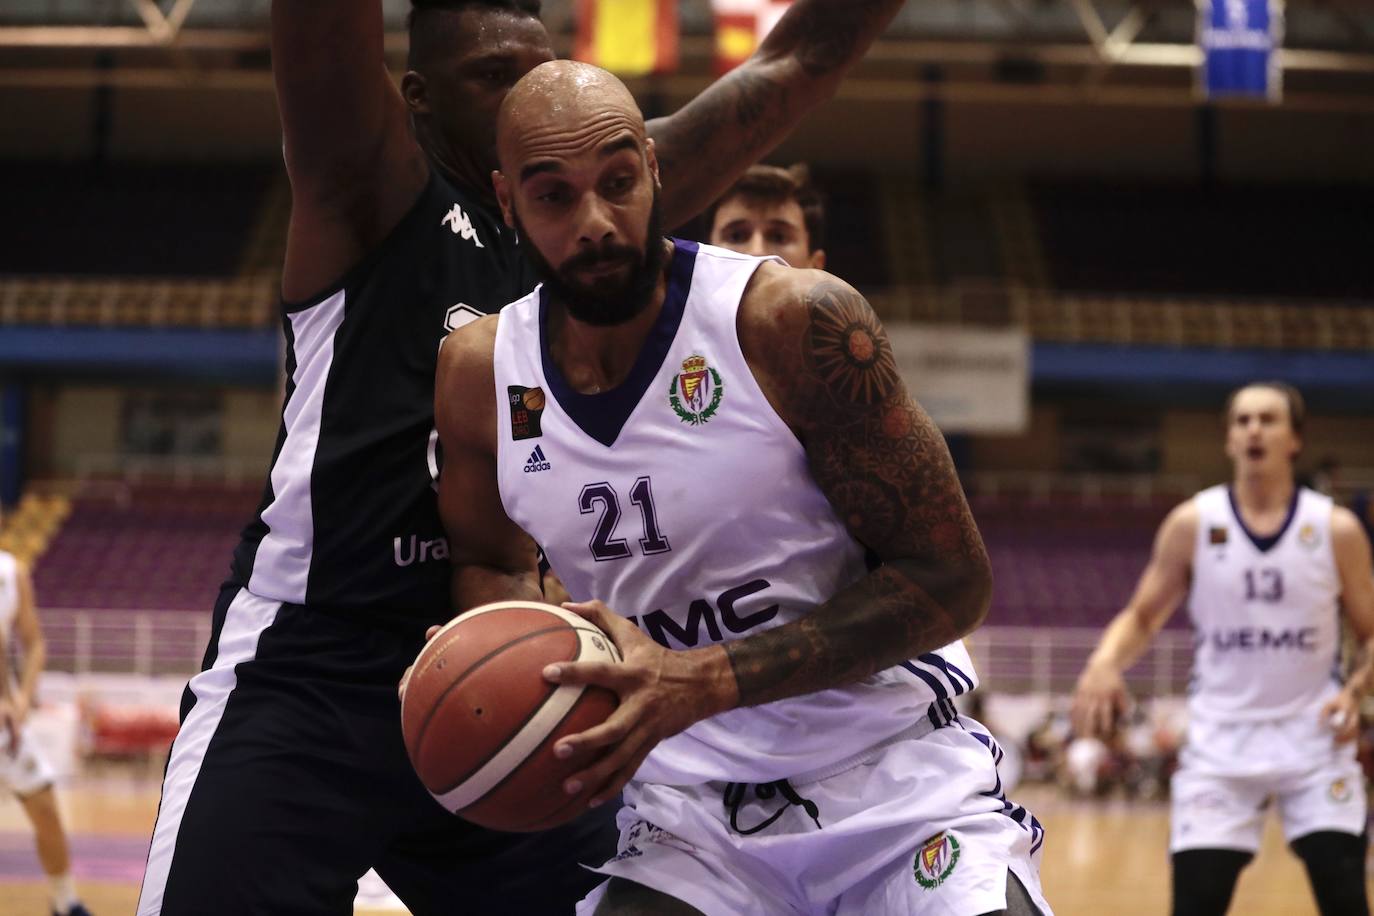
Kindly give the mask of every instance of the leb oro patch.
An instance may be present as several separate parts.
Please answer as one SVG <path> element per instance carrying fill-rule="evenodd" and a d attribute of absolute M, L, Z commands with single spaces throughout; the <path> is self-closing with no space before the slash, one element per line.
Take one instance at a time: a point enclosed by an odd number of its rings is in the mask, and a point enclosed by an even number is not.
<path fill-rule="evenodd" d="M 512 438 L 516 441 L 540 437 L 542 435 L 541 424 L 542 413 L 546 403 L 546 398 L 542 388 L 512 385 L 508 387 L 508 402 L 510 407 Z"/>

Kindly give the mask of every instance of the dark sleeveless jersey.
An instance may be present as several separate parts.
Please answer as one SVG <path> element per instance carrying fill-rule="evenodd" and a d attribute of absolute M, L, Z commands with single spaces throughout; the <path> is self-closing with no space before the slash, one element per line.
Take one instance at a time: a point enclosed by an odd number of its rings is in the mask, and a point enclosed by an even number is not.
<path fill-rule="evenodd" d="M 283 306 L 287 383 L 282 422 L 261 509 L 234 552 L 233 579 L 261 597 L 292 603 L 436 621 L 449 618 L 449 550 L 437 509 L 436 482 L 440 458 L 432 411 L 438 350 L 448 331 L 525 295 L 537 282 L 518 250 L 515 234 L 468 192 L 458 189 L 431 167 L 432 176 L 419 199 L 390 235 L 333 289 L 309 301 Z M 489 390 L 471 396 L 492 397 Z"/>

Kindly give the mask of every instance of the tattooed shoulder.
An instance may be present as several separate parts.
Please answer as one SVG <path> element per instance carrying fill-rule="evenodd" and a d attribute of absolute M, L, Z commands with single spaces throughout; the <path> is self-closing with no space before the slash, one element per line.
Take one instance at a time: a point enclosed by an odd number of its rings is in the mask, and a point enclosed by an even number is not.
<path fill-rule="evenodd" d="M 799 434 L 818 425 L 848 424 L 870 409 L 878 409 L 902 390 L 893 349 L 874 311 L 863 296 L 846 283 L 822 271 L 796 270 L 764 265 L 750 287 L 740 319 L 741 340 L 751 363 L 761 363 L 760 381 L 779 412 Z"/>
<path fill-rule="evenodd" d="M 871 405 L 880 403 L 899 387 L 899 378 L 891 345 L 874 311 L 863 296 L 843 282 L 831 278 L 821 281 L 811 288 L 805 299 L 810 324 L 802 348 L 815 379 L 836 401 L 857 405 Z"/>

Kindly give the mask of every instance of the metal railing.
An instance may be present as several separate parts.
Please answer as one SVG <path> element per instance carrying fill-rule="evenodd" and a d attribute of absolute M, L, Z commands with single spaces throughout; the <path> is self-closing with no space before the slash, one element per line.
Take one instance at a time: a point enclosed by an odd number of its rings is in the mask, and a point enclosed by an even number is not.
<path fill-rule="evenodd" d="M 984 690 L 1004 694 L 1064 695 L 1071 692 L 1091 653 L 1102 636 L 1103 628 L 1006 626 L 982 628 L 966 639 Z M 1186 630 L 1166 630 L 1159 633 L 1141 659 L 1126 675 L 1126 680 L 1135 696 L 1170 696 L 1184 693 L 1189 680 L 1194 652 L 1193 634 Z"/>
<path fill-rule="evenodd" d="M 40 613 L 48 648 L 48 668 L 73 674 L 189 675 L 198 670 L 211 632 L 210 613 L 203 611 L 147 611 L 46 609 Z M 967 643 L 984 687 L 1001 694 L 1062 694 L 1069 693 L 1102 632 L 1094 628 L 986 627 L 969 636 Z M 1138 696 L 1177 695 L 1185 690 L 1194 650 L 1190 632 L 1168 630 L 1161 632 L 1143 658 L 1127 675 L 1127 681 Z"/>
<path fill-rule="evenodd" d="M 47 646 L 48 669 L 77 675 L 116 673 L 150 676 L 188 674 L 198 670 L 211 633 L 211 618 L 207 611 L 142 611 L 45 608 L 39 614 Z"/>

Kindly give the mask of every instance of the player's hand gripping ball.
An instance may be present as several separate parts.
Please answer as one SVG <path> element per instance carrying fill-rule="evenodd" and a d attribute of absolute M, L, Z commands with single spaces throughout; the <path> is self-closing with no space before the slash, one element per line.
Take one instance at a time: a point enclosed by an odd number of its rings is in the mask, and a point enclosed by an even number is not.
<path fill-rule="evenodd" d="M 587 730 L 605 721 L 618 705 L 617 694 L 602 686 L 576 684 L 554 685 L 541 674 L 549 664 L 580 661 L 621 662 L 620 652 L 603 631 L 586 619 L 560 608 L 535 602 L 499 602 L 472 609 L 445 625 L 424 647 L 402 685 L 402 726 L 407 753 L 424 786 L 449 810 L 479 825 L 505 831 L 540 831 L 567 822 L 585 811 L 591 791 L 570 796 L 563 786 L 568 777 L 595 762 L 605 750 L 592 747 L 570 757 L 557 757 L 552 750 L 560 738 Z"/>

